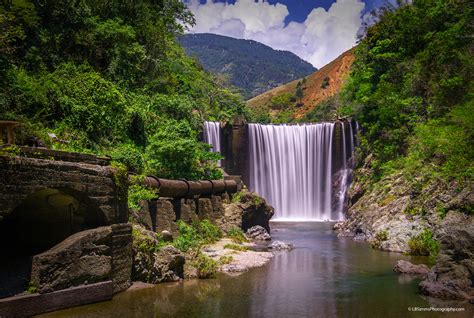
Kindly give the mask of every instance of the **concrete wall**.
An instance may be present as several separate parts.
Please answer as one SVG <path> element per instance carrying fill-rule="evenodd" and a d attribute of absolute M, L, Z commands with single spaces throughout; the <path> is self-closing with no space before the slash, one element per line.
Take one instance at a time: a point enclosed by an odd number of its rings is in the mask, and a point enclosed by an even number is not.
<path fill-rule="evenodd" d="M 128 221 L 127 192 L 127 181 L 123 181 L 123 190 L 115 182 L 115 170 L 111 167 L 91 164 L 29 158 L 0 156 L 0 221 L 7 216 L 29 196 L 40 190 L 48 188 L 55 189 L 69 189 L 84 194 L 102 211 L 106 224 L 124 223 Z"/>

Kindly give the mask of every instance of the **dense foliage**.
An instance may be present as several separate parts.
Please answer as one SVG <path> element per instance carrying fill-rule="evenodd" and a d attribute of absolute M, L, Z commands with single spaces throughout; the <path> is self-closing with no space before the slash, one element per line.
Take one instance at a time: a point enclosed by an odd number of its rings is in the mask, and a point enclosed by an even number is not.
<path fill-rule="evenodd" d="M 250 40 L 237 39 L 213 34 L 188 34 L 178 39 L 188 54 L 197 58 L 204 66 L 208 70 L 223 76 L 234 86 L 240 89 L 245 98 L 250 98 L 273 88 L 313 73 L 316 69 L 312 65 L 296 56 L 295 54 L 285 51 L 278 51 L 260 43 Z"/>
<path fill-rule="evenodd" d="M 372 165 L 378 178 L 401 168 L 411 177 L 434 177 L 442 179 L 472 180 L 474 173 L 474 110 L 472 77 L 474 73 L 474 62 L 472 57 L 474 9 L 468 0 L 448 1 L 434 0 L 426 1 L 416 0 L 409 4 L 403 4 L 398 9 L 388 8 L 380 14 L 378 23 L 368 28 L 356 52 L 357 57 L 348 83 L 344 91 L 345 102 L 349 105 L 342 111 L 355 116 L 363 128 L 362 150 L 375 156 Z"/>
<path fill-rule="evenodd" d="M 192 59 L 187 57 L 175 40 L 185 26 L 193 23 L 193 17 L 180 0 L 98 1 L 52 1 L 14 0 L 1 2 L 0 10 L 0 119 L 13 119 L 23 122 L 19 135 L 20 142 L 26 142 L 29 137 L 38 137 L 54 148 L 109 155 L 128 166 L 131 171 L 157 174 L 162 177 L 195 179 L 221 176 L 215 165 L 216 156 L 209 153 L 208 148 L 196 139 L 204 119 L 225 120 L 245 112 L 242 99 L 224 87 Z M 54 143 L 47 133 L 54 133 L 60 142 Z"/>

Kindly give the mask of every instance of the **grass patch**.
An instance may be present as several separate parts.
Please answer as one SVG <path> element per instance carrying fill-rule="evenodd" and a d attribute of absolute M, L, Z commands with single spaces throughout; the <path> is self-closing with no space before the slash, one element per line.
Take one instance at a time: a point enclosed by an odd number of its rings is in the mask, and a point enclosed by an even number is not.
<path fill-rule="evenodd" d="M 221 265 L 224 265 L 232 263 L 234 259 L 232 256 L 221 256 L 219 259 L 218 263 Z"/>
<path fill-rule="evenodd" d="M 231 249 L 235 251 L 246 251 L 249 249 L 245 246 L 234 244 L 226 244 L 225 246 L 224 244 L 224 249 Z"/>

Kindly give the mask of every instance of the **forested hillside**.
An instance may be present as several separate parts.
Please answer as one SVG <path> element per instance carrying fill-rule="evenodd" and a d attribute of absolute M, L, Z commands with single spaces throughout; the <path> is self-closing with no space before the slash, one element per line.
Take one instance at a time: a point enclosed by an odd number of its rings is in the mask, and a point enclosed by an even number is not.
<path fill-rule="evenodd" d="M 404 5 L 397 10 L 387 9 L 380 13 L 380 22 L 367 29 L 365 37 L 356 50 L 356 58 L 350 78 L 343 91 L 345 107 L 341 113 L 355 116 L 363 128 L 362 141 L 362 152 L 373 154 L 372 166 L 378 178 L 401 169 L 410 174 L 412 180 L 435 178 L 464 181 L 472 180 L 474 176 L 474 109 L 472 77 L 474 73 L 473 46 L 474 9 L 469 1 L 415 1 L 410 5 Z"/>
<path fill-rule="evenodd" d="M 203 65 L 205 69 L 215 74 L 219 74 L 232 85 L 240 89 L 243 96 L 248 99 L 273 88 L 313 73 L 315 69 L 312 65 L 290 52 L 275 50 L 261 43 L 251 40 L 238 39 L 214 34 L 186 34 L 179 39 L 187 54 L 197 58 Z"/>
<path fill-rule="evenodd" d="M 0 118 L 20 121 L 22 125 L 18 130 L 20 142 L 26 143 L 28 138 L 37 137 L 52 148 L 108 155 L 137 172 L 155 173 L 164 177 L 197 179 L 209 174 L 215 178 L 221 174 L 208 159 L 216 158 L 208 150 L 207 146 L 196 140 L 204 119 L 225 120 L 236 114 L 244 114 L 244 105 L 240 96 L 219 85 L 213 76 L 204 71 L 194 60 L 186 56 L 175 39 L 183 30 L 183 26 L 193 24 L 193 18 L 180 0 L 150 1 L 95 1 L 87 0 L 78 2 L 49 0 L 43 1 L 14 0 L 1 2 L 0 8 Z M 53 142 L 46 133 L 54 133 L 61 142 Z"/>

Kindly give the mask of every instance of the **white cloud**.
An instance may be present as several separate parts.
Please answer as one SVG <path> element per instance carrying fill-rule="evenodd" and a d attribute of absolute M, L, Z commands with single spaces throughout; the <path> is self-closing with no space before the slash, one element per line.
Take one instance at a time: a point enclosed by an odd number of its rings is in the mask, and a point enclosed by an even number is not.
<path fill-rule="evenodd" d="M 303 59 L 308 61 L 318 68 L 323 66 L 351 47 L 355 45 L 358 31 L 362 22 L 361 13 L 364 8 L 364 3 L 359 0 L 337 0 L 327 11 L 322 8 L 314 8 L 303 23 L 290 22 L 286 27 L 284 22 L 289 13 L 287 7 L 282 4 L 271 5 L 263 0 L 238 0 L 233 4 L 219 2 L 215 3 L 209 0 L 204 4 L 200 4 L 198 0 L 191 0 L 187 5 L 196 17 L 196 25 L 189 31 L 193 33 L 214 33 L 239 38 L 256 40 L 276 49 L 291 51 Z"/>

